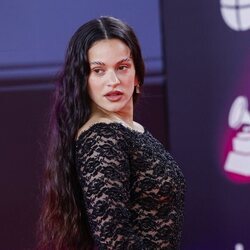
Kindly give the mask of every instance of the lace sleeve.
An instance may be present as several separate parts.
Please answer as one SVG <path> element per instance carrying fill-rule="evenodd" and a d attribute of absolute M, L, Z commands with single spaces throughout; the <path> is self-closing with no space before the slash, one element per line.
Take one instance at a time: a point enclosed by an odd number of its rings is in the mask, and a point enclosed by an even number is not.
<path fill-rule="evenodd" d="M 77 163 L 80 182 L 83 192 L 84 200 L 92 235 L 99 249 L 145 249 L 143 245 L 143 241 L 140 237 L 136 235 L 131 225 L 130 218 L 130 179 L 130 174 L 129 161 L 126 149 L 126 143 L 122 133 L 106 128 L 98 131 L 93 130 L 86 133 L 77 141 Z"/>

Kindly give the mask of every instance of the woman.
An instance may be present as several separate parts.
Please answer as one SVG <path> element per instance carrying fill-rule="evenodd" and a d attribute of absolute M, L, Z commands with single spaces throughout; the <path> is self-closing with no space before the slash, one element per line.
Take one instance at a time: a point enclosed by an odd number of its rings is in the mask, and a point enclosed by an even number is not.
<path fill-rule="evenodd" d="M 144 78 L 144 65 L 138 41 L 132 29 L 120 20 L 110 17 L 102 17 L 90 21 L 79 28 L 71 39 L 67 50 L 65 64 L 61 80 L 57 86 L 56 97 L 53 115 L 47 164 L 45 173 L 44 202 L 40 223 L 41 242 L 40 247 L 45 249 L 178 249 L 180 240 L 185 186 L 182 173 L 170 155 L 156 139 L 141 125 L 133 120 L 133 107 Z"/>

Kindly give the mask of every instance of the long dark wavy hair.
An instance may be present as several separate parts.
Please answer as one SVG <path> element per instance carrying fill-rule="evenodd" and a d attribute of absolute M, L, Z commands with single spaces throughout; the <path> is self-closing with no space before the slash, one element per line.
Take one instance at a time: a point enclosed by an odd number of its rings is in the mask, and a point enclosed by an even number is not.
<path fill-rule="evenodd" d="M 78 131 L 86 122 L 90 116 L 90 100 L 87 89 L 88 79 L 90 68 L 88 60 L 88 51 L 95 42 L 104 39 L 118 39 L 125 43 L 130 49 L 138 81 L 142 86 L 144 79 L 144 64 L 139 44 L 135 34 L 131 27 L 120 20 L 112 17 L 102 17 L 90 21 L 80 27 L 71 38 L 66 54 L 64 67 L 59 80 L 56 86 L 54 105 L 52 111 L 49 132 L 49 141 L 46 164 L 44 174 L 42 206 L 38 229 L 38 249 L 92 249 L 94 244 L 87 223 L 81 190 L 75 167 L 75 140 Z M 133 99 L 135 101 L 137 97 L 137 93 L 134 90 Z"/>

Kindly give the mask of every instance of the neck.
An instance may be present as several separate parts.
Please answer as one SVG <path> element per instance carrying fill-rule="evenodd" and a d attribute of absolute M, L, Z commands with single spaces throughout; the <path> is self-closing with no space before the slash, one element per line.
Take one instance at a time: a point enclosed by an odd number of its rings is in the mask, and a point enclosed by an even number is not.
<path fill-rule="evenodd" d="M 133 104 L 128 108 L 126 110 L 114 112 L 110 112 L 99 107 L 92 107 L 92 109 L 91 114 L 92 112 L 91 118 L 97 119 L 100 118 L 107 118 L 112 120 L 113 121 L 122 122 L 133 128 Z"/>

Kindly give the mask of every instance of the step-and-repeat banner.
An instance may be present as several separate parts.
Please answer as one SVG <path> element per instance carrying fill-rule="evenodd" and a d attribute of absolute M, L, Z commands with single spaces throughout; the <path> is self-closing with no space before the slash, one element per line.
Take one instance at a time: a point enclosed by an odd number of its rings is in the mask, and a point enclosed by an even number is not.
<path fill-rule="evenodd" d="M 165 43 L 167 66 L 167 88 L 169 123 L 170 149 L 182 168 L 186 177 L 188 186 L 186 202 L 185 219 L 182 248 L 186 250 L 217 250 L 244 250 L 250 249 L 250 0 L 191 0 L 189 1 L 162 1 L 164 8 Z"/>

